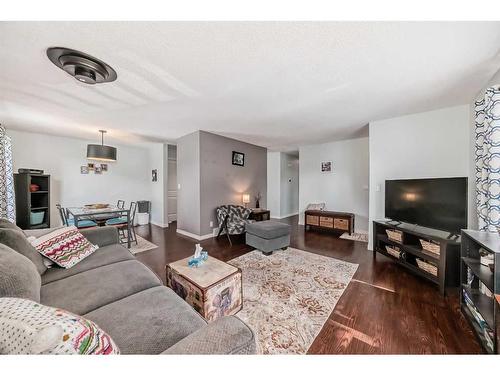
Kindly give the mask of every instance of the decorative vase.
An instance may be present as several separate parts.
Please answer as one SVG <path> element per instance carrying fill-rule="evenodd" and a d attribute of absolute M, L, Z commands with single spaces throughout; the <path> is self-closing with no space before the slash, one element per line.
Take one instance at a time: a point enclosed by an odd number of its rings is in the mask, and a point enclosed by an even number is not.
<path fill-rule="evenodd" d="M 260 204 L 259 200 L 256 200 L 256 208 L 260 208 Z"/>
<path fill-rule="evenodd" d="M 40 186 L 35 184 L 30 184 L 29 190 L 31 191 L 29 192 L 35 192 L 39 190 L 40 188 Z"/>

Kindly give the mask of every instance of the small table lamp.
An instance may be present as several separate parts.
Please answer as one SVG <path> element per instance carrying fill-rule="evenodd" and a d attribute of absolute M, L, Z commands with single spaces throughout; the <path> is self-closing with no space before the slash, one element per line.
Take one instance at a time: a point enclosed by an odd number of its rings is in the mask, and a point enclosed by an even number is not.
<path fill-rule="evenodd" d="M 250 195 L 248 194 L 243 194 L 242 197 L 242 201 L 245 205 L 246 209 L 248 205 L 249 202 L 250 204 Z"/>

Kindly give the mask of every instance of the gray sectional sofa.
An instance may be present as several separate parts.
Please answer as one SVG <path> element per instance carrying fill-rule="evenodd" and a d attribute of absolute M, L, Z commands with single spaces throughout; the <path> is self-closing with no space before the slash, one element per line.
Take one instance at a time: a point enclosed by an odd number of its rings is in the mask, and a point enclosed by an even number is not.
<path fill-rule="evenodd" d="M 119 244 L 116 228 L 105 227 L 81 231 L 92 242 L 100 246 L 96 252 L 70 269 L 48 268 L 41 274 L 40 300 L 42 304 L 61 308 L 83 316 L 95 322 L 111 336 L 119 347 L 122 354 L 255 354 L 255 339 L 252 330 L 236 317 L 225 317 L 209 324 L 184 301 L 170 289 L 162 285 L 161 281 L 150 269 L 140 262 L 124 247 Z M 1 246 L 0 257 L 4 264 L 0 268 L 0 297 L 12 296 L 12 285 L 7 285 L 9 270 L 24 269 L 25 257 L 18 252 L 17 258 L 5 253 L 6 246 Z M 24 231 L 25 235 L 38 237 L 45 232 L 39 231 Z M 5 237 L 0 232 L 0 240 Z"/>

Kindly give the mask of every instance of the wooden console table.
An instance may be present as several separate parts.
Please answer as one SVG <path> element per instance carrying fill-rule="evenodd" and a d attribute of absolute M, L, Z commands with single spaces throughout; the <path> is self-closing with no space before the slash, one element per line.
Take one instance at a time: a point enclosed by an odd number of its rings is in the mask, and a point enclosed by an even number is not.
<path fill-rule="evenodd" d="M 318 229 L 329 230 L 337 232 L 347 232 L 351 235 L 354 231 L 354 222 L 355 216 L 353 213 L 339 212 L 316 210 L 305 210 L 305 230 Z"/>
<path fill-rule="evenodd" d="M 262 209 L 258 208 L 260 209 L 253 208 L 255 209 L 251 209 L 252 211 L 249 217 L 249 219 L 256 220 L 254 221 L 259 221 L 270 220 L 270 210 Z"/>

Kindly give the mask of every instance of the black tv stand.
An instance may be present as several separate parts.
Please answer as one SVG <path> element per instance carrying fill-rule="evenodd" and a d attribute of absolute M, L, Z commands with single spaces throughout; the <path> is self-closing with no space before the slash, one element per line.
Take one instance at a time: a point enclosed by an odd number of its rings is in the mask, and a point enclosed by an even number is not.
<path fill-rule="evenodd" d="M 434 229 L 417 226 L 413 224 L 401 223 L 395 225 L 393 221 L 382 220 L 373 222 L 373 255 L 375 259 L 377 252 L 388 257 L 411 272 L 439 286 L 440 293 L 444 296 L 446 287 L 458 287 L 460 282 L 460 236 Z M 432 242 L 439 245 L 439 255 L 423 249 L 419 239 Z M 402 232 L 403 236 L 402 242 L 397 242 L 390 239 L 385 231 L 389 229 L 396 230 Z M 422 260 L 437 268 L 437 275 L 434 275 L 419 267 L 419 264 Z M 392 255 L 386 250 L 386 246 L 397 248 L 400 252 L 399 257 Z"/>

